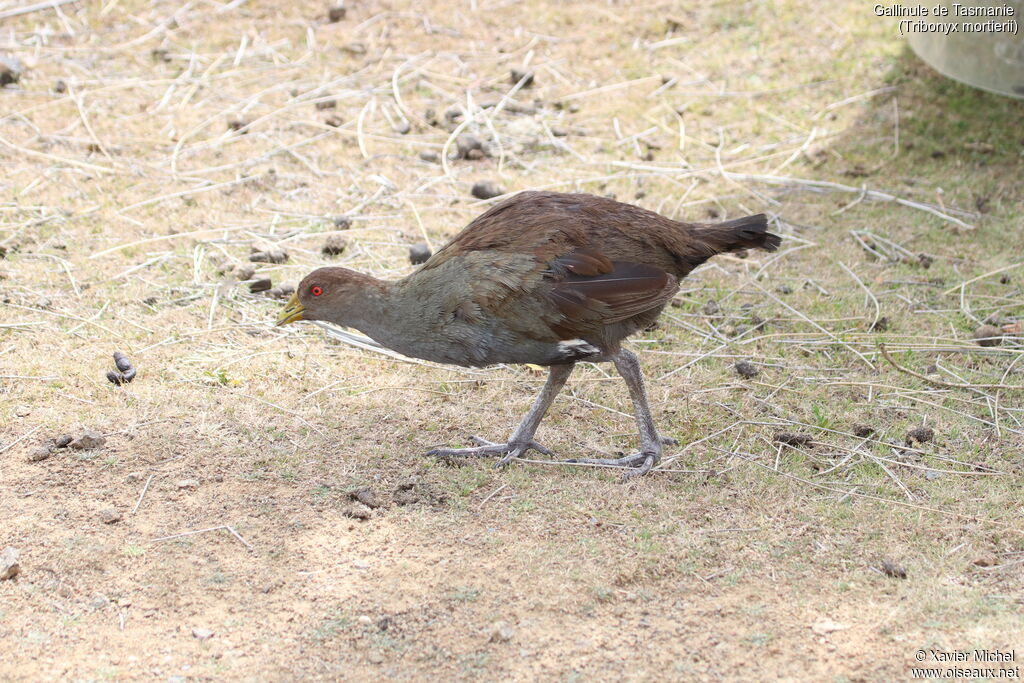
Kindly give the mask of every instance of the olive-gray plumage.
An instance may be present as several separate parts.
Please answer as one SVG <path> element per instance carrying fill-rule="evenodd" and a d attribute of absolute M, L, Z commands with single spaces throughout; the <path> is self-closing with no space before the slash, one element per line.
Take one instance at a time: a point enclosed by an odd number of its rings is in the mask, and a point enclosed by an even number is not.
<path fill-rule="evenodd" d="M 649 469 L 660 456 L 660 441 L 653 426 L 635 356 L 620 346 L 623 339 L 654 322 L 687 273 L 716 254 L 748 248 L 777 249 L 781 238 L 767 232 L 763 214 L 715 224 L 682 223 L 635 206 L 592 195 L 526 191 L 498 203 L 479 216 L 413 273 L 398 281 L 383 281 L 343 268 L 319 268 L 302 281 L 278 323 L 301 319 L 323 320 L 358 329 L 383 345 L 410 357 L 464 366 L 482 366 L 499 363 L 529 363 L 551 366 L 548 383 L 529 414 L 506 445 L 487 442 L 474 449 L 438 449 L 440 455 L 503 455 L 502 464 L 532 448 L 541 448 L 532 438 L 537 425 L 576 361 L 613 361 L 629 387 L 641 434 L 641 453 L 621 459 L 588 461 Z"/>

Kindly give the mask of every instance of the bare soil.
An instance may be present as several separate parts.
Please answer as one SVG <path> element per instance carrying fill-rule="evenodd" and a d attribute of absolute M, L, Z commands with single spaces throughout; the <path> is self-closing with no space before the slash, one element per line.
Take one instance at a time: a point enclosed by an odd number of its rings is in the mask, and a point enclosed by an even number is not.
<path fill-rule="evenodd" d="M 25 72 L 0 91 L 0 544 L 18 550 L 20 574 L 0 583 L 0 680 L 909 680 L 919 651 L 1012 650 L 1024 657 L 1021 358 L 1024 104 L 947 82 L 907 53 L 893 25 L 862 2 L 355 2 L 331 22 L 324 3 L 110 1 L 66 4 L 0 20 L 0 53 L 19 57 Z M 535 187 L 612 195 L 682 219 L 708 220 L 766 211 L 785 240 L 780 253 L 720 258 L 689 278 L 658 326 L 635 339 L 661 431 L 678 440 L 654 474 L 623 484 L 618 472 L 530 461 L 497 472 L 488 461 L 444 463 L 423 455 L 434 447 L 508 435 L 544 380 L 528 366 L 467 370 L 412 363 L 336 340 L 310 324 L 272 328 L 285 286 L 319 265 L 339 264 L 391 278 L 410 273 L 409 246 L 437 247 L 492 202 L 472 196 L 478 182 L 512 192 Z M 564 458 L 630 452 L 635 434 L 625 389 L 606 367 L 577 370 L 537 437 Z M 93 430 L 104 438 L 99 447 L 46 449 L 49 440 Z M 129 384 L 106 380 L 121 350 L 138 372 Z M 979 346 L 974 336 L 983 323 L 1003 331 L 997 346 Z M 253 251 L 286 251 L 281 259 L 249 260 Z M 249 281 L 270 277 L 269 292 L 252 292 Z M 482 142 L 460 154 L 462 132 Z"/>

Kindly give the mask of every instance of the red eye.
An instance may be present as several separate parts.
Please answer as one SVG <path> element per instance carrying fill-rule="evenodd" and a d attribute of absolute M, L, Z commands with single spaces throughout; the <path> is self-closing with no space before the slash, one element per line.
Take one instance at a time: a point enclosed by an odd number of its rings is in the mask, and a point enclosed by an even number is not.
<path fill-rule="evenodd" d="M 314 286 L 311 288 L 311 292 L 313 296 L 318 296 L 322 295 L 323 291 L 323 289 L 319 286 Z"/>

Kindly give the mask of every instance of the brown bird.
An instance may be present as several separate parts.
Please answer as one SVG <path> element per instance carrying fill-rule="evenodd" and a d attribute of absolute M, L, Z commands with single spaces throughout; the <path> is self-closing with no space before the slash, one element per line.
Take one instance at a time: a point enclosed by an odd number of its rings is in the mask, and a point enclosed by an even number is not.
<path fill-rule="evenodd" d="M 766 231 L 766 216 L 759 215 L 713 224 L 681 223 L 642 208 L 591 195 L 525 191 L 494 205 L 471 223 L 413 273 L 397 281 L 385 281 L 341 267 L 319 268 L 305 277 L 279 317 L 278 326 L 298 320 L 320 320 L 358 329 L 384 346 L 410 357 L 463 366 L 484 366 L 501 363 L 529 363 L 549 367 L 548 379 L 528 413 L 504 444 L 473 437 L 479 447 L 432 450 L 428 456 L 500 456 L 499 467 L 533 449 L 549 456 L 553 454 L 533 439 L 540 422 L 577 362 L 612 362 L 628 387 L 639 431 L 640 450 L 623 458 L 590 458 L 568 461 L 630 468 L 626 476 L 644 475 L 659 461 L 663 444 L 672 442 L 659 437 L 651 414 L 637 356 L 620 345 L 626 337 L 654 323 L 687 274 L 714 255 L 748 248 L 777 249 L 781 238 Z"/>

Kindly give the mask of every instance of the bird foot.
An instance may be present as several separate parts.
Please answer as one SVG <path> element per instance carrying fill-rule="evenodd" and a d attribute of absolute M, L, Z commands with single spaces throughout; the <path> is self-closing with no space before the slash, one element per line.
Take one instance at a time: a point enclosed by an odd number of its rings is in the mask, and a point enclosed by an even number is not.
<path fill-rule="evenodd" d="M 513 460 L 520 457 L 532 449 L 550 457 L 554 455 L 552 451 L 535 441 L 497 443 L 472 435 L 471 440 L 479 444 L 475 447 L 461 448 L 439 448 L 429 451 L 426 455 L 443 458 L 464 457 L 501 457 L 496 464 L 496 468 L 502 468 L 506 466 Z"/>
<path fill-rule="evenodd" d="M 647 474 L 660 459 L 659 454 L 650 452 L 646 453 L 641 452 L 618 458 L 577 458 L 564 461 L 569 464 L 583 464 L 629 468 L 623 475 L 623 480 L 626 481 Z"/>

